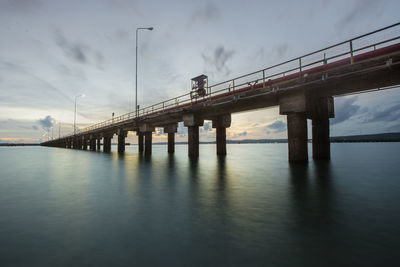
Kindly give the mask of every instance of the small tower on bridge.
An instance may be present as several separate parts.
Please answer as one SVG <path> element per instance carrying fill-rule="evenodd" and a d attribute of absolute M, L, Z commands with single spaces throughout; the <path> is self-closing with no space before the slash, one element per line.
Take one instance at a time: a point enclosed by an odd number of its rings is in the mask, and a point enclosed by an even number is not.
<path fill-rule="evenodd" d="M 203 97 L 207 94 L 208 82 L 208 78 L 206 75 L 202 74 L 203 75 L 200 75 L 191 79 L 191 88 L 192 86 L 191 96 L 192 100 L 194 98 Z"/>

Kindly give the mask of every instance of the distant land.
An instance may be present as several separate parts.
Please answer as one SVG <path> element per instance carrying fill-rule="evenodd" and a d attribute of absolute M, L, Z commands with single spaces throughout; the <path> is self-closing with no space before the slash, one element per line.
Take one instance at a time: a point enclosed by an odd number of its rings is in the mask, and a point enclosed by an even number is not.
<path fill-rule="evenodd" d="M 343 136 L 331 137 L 331 142 L 334 143 L 359 142 L 400 142 L 400 132 L 395 133 L 389 133 L 375 134 L 363 135 Z M 243 140 L 227 140 L 227 144 L 245 144 L 266 143 L 287 143 L 287 139 L 245 139 Z M 0 143 L 0 146 L 38 146 L 41 144 L 35 143 Z M 154 145 L 163 145 L 167 144 L 167 142 L 155 142 Z M 215 144 L 215 140 L 211 142 L 200 142 L 200 144 Z M 187 144 L 187 142 L 176 142 L 175 144 L 179 145 L 183 144 Z M 130 143 L 126 143 L 126 145 L 131 145 Z M 113 145 L 117 145 L 114 142 Z"/>

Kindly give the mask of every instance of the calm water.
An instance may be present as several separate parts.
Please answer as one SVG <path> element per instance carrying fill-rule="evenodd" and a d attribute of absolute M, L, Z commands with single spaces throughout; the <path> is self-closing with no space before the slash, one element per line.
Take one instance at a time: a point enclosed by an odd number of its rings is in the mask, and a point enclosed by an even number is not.
<path fill-rule="evenodd" d="M 229 145 L 227 158 L 217 158 L 214 145 L 201 145 L 199 161 L 188 160 L 186 146 L 177 146 L 175 156 L 168 156 L 165 146 L 154 146 L 152 158 L 144 158 L 136 153 L 137 147 L 128 147 L 124 155 L 41 147 L 22 147 L 0 148 L 0 266 L 264 266 L 400 266 L 400 143 L 369 143 L 365 144 L 332 144 L 332 161 L 319 163 L 311 161 L 308 165 L 290 166 L 287 161 L 287 144 Z"/>

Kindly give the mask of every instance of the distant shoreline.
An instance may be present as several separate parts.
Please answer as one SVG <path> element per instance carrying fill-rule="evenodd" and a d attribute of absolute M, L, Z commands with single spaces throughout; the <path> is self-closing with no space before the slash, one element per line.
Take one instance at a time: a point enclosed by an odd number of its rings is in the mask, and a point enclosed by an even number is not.
<path fill-rule="evenodd" d="M 400 132 L 396 133 L 391 133 L 375 134 L 363 135 L 345 136 L 341 136 L 331 137 L 330 139 L 332 143 L 358 143 L 381 142 L 400 142 Z M 245 139 L 243 140 L 227 140 L 227 144 L 261 144 L 266 143 L 270 144 L 277 143 L 287 143 L 287 139 Z M 40 146 L 40 143 L 0 143 L 0 147 L 5 146 L 9 147 L 10 146 Z M 152 145 L 166 145 L 168 142 L 156 142 Z M 176 145 L 186 145 L 188 142 L 175 142 Z M 200 142 L 200 144 L 215 144 L 215 140 L 211 142 Z M 125 143 L 128 145 L 137 145 L 135 144 Z M 309 142 L 313 141 L 310 138 Z"/>

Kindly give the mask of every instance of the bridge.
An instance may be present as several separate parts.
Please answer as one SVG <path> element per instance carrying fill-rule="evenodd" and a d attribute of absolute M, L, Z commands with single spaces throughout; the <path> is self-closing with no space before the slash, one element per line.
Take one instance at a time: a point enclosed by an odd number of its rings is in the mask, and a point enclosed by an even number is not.
<path fill-rule="evenodd" d="M 41 143 L 44 146 L 80 149 L 100 150 L 103 139 L 103 152 L 110 152 L 113 135 L 118 135 L 118 152 L 125 152 L 125 140 L 128 131 L 135 131 L 138 137 L 138 149 L 139 153 L 152 154 L 152 134 L 156 127 L 162 127 L 168 135 L 168 153 L 174 153 L 175 136 L 180 121 L 188 128 L 188 157 L 199 157 L 199 127 L 207 120 L 212 120 L 212 127 L 216 129 L 216 146 L 218 155 L 226 155 L 226 128 L 231 127 L 231 114 L 245 111 L 278 106 L 280 114 L 287 116 L 288 145 L 289 162 L 308 162 L 308 148 L 307 119 L 312 119 L 312 155 L 314 159 L 330 159 L 330 136 L 329 119 L 334 117 L 334 97 L 351 94 L 400 86 L 400 22 L 281 63 L 273 66 L 219 83 L 209 85 L 206 75 L 197 77 L 193 80 L 192 92 L 136 110 L 118 117 L 89 126 L 79 132 Z"/>

